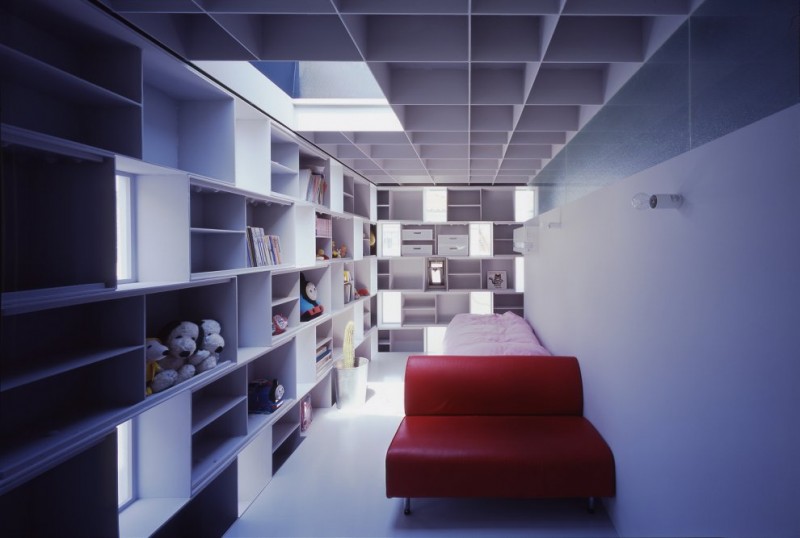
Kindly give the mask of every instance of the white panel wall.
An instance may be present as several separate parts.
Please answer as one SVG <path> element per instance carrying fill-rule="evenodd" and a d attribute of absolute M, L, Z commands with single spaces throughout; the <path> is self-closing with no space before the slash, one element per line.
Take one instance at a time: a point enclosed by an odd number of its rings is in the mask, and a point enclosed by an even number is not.
<path fill-rule="evenodd" d="M 560 218 L 561 226 L 541 229 L 539 251 L 526 256 L 526 313 L 544 344 L 557 354 L 575 354 L 581 362 L 586 395 L 585 412 L 609 442 L 617 460 L 618 495 L 606 504 L 620 536 L 800 536 L 800 418 L 800 346 L 797 340 L 800 292 L 800 104 L 542 216 L 543 222 Z M 629 200 L 638 192 L 683 192 L 687 203 L 679 210 L 633 210 Z"/>

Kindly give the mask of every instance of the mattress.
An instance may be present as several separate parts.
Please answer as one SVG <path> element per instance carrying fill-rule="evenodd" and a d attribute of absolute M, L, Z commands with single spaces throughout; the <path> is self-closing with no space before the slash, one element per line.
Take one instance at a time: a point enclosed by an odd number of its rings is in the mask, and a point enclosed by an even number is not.
<path fill-rule="evenodd" d="M 550 355 L 549 351 L 541 345 L 532 328 L 525 319 L 511 312 L 507 312 L 503 314 L 457 314 L 451 321 L 446 330 L 443 342 L 443 348 L 444 354 L 451 355 Z"/>

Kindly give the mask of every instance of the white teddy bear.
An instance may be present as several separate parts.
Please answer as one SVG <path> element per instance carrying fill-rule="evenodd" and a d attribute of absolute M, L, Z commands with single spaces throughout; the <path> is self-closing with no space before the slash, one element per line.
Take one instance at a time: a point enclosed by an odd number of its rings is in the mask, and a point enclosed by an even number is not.
<path fill-rule="evenodd" d="M 194 354 L 197 348 L 197 339 L 199 335 L 199 328 L 197 324 L 187 321 L 169 323 L 162 331 L 162 342 L 168 347 L 168 355 L 157 362 L 163 371 L 174 371 L 176 375 L 174 384 L 178 384 L 194 376 L 197 372 L 195 366 L 189 362 L 189 358 Z"/>
<path fill-rule="evenodd" d="M 219 354 L 223 351 L 225 343 L 221 334 L 221 326 L 216 320 L 208 319 L 200 320 L 199 329 L 199 337 L 197 341 L 197 350 L 193 356 L 189 359 L 190 364 L 195 366 L 197 374 L 211 369 L 217 365 L 219 358 Z"/>

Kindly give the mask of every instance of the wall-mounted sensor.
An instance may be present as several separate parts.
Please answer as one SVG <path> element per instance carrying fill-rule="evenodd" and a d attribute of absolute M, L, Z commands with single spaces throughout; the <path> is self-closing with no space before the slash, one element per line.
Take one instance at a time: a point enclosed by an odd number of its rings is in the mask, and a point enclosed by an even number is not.
<path fill-rule="evenodd" d="M 637 209 L 654 209 L 677 208 L 681 206 L 683 202 L 683 197 L 679 194 L 654 194 L 638 193 L 632 198 L 631 202 L 632 206 Z"/>

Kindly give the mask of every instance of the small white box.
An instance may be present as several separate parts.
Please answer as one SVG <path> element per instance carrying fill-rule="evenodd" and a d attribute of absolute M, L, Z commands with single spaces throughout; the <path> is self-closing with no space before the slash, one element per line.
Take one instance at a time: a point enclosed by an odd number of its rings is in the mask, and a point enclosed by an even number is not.
<path fill-rule="evenodd" d="M 402 245 L 401 250 L 401 255 L 432 255 L 432 245 Z"/>
<path fill-rule="evenodd" d="M 433 240 L 433 231 L 430 229 L 403 229 L 401 233 L 401 237 L 403 241 L 412 240 Z"/>

